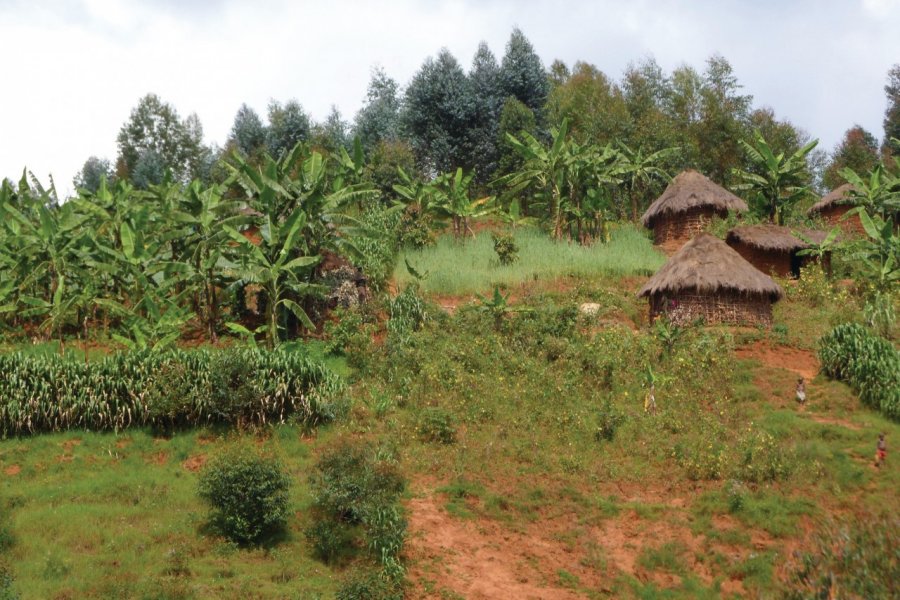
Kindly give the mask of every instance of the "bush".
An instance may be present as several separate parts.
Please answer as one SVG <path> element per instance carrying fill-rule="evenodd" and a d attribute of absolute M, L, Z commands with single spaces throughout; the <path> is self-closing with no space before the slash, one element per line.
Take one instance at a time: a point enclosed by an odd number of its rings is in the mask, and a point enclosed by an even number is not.
<path fill-rule="evenodd" d="M 388 332 L 394 342 L 405 344 L 413 333 L 421 329 L 428 317 L 427 307 L 425 302 L 418 293 L 417 285 L 409 285 L 389 302 L 390 317 L 387 326 Z"/>
<path fill-rule="evenodd" d="M 439 442 L 445 444 L 451 444 L 455 441 L 456 431 L 452 416 L 444 409 L 437 407 L 428 407 L 423 410 L 417 428 L 417 432 L 422 440 L 432 442 Z"/>
<path fill-rule="evenodd" d="M 863 326 L 858 324 L 844 324 L 836 327 L 819 341 L 819 356 L 823 372 L 830 377 L 845 381 L 856 390 L 863 404 L 880 411 L 889 418 L 900 421 L 900 352 L 887 340 L 873 334 Z"/>
<path fill-rule="evenodd" d="M 352 552 L 357 533 L 352 526 L 341 521 L 322 519 L 314 522 L 305 532 L 306 539 L 312 546 L 315 557 L 327 564 L 337 564 L 343 559 L 349 556 Z"/>
<path fill-rule="evenodd" d="M 98 431 L 150 426 L 166 431 L 182 426 L 234 422 L 267 423 L 295 416 L 305 423 L 313 425 L 331 420 L 334 415 L 333 397 L 343 389 L 340 379 L 326 367 L 301 355 L 252 349 L 205 350 L 153 352 L 145 351 L 119 353 L 90 363 L 67 356 L 26 356 L 20 353 L 0 355 L 0 370 L 5 376 L 0 382 L 0 436 L 81 429 Z"/>
<path fill-rule="evenodd" d="M 767 432 L 761 431 L 750 431 L 739 443 L 738 454 L 737 475 L 745 481 L 756 483 L 769 482 L 785 478 L 791 471 L 791 462 L 788 454 L 776 442 L 773 436 Z"/>
<path fill-rule="evenodd" d="M 14 587 L 14 579 L 9 569 L 0 562 L 0 600 L 18 600 L 22 597 L 16 591 Z"/>
<path fill-rule="evenodd" d="M 494 250 L 498 257 L 499 263 L 504 266 L 514 264 L 518 259 L 519 248 L 512 234 L 508 233 L 495 233 L 491 234 Z"/>
<path fill-rule="evenodd" d="M 265 536 L 283 528 L 289 513 L 289 479 L 276 459 L 248 447 L 235 447 L 216 457 L 207 463 L 200 476 L 199 494 L 213 509 L 212 520 L 227 538 L 240 544 L 257 543 Z"/>
<path fill-rule="evenodd" d="M 316 472 L 311 479 L 312 492 L 318 509 L 325 515 L 354 524 L 362 523 L 375 508 L 392 505 L 399 497 L 405 486 L 404 479 L 394 464 L 374 458 L 374 448 L 364 443 L 345 441 L 324 453 L 317 465 Z"/>
<path fill-rule="evenodd" d="M 403 600 L 403 589 L 399 584 L 384 577 L 379 573 L 373 573 L 354 576 L 344 583 L 335 596 L 337 600 Z"/>
<path fill-rule="evenodd" d="M 611 401 L 607 398 L 598 411 L 597 422 L 597 427 L 595 433 L 595 438 L 599 441 L 605 440 L 610 442 L 614 437 L 617 429 L 625 420 L 625 415 L 612 405 Z"/>
<path fill-rule="evenodd" d="M 855 517 L 843 524 L 829 524 L 816 537 L 814 550 L 798 556 L 788 582 L 787 598 L 799 600 L 836 597 L 835 592 L 840 589 L 840 598 L 897 598 L 900 593 L 900 520 L 896 516 Z"/>
<path fill-rule="evenodd" d="M 338 598 L 389 598 L 398 597 L 405 572 L 398 558 L 405 540 L 407 523 L 398 499 L 406 483 L 392 462 L 376 458 L 374 449 L 367 444 L 358 442 L 342 442 L 323 455 L 317 466 L 317 472 L 311 480 L 316 509 L 316 522 L 306 533 L 321 557 L 338 557 L 355 543 L 348 537 L 341 537 L 339 544 L 333 538 L 334 532 L 341 536 L 354 530 L 365 534 L 365 545 L 381 567 L 380 575 L 355 579 L 347 583 L 338 594 Z"/>

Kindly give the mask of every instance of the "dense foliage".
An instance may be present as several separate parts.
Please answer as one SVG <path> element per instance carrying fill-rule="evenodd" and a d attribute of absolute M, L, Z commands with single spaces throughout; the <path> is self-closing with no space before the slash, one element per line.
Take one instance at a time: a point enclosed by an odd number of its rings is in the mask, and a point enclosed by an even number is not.
<path fill-rule="evenodd" d="M 819 341 L 819 355 L 824 373 L 831 377 L 845 381 L 857 391 L 863 403 L 881 412 L 892 419 L 900 420 L 900 352 L 888 340 L 876 336 L 863 326 L 851 323 L 837 326 Z"/>
<path fill-rule="evenodd" d="M 856 516 L 841 524 L 833 523 L 827 525 L 816 537 L 814 550 L 802 553 L 793 567 L 785 597 L 794 600 L 815 600 L 834 597 L 847 598 L 895 598 L 900 592 L 900 524 L 895 514 L 885 514 L 878 516 Z"/>
<path fill-rule="evenodd" d="M 201 473 L 199 483 L 199 494 L 213 509 L 212 520 L 225 536 L 235 542 L 245 544 L 259 542 L 263 537 L 283 528 L 289 515 L 289 494 L 290 480 L 276 459 L 251 448 L 242 446 L 227 451 L 209 461 Z"/>
<path fill-rule="evenodd" d="M 0 355 L 0 369 L 5 374 L 0 389 L 0 434 L 6 436 L 73 429 L 114 430 L 151 425 L 167 430 L 173 427 L 220 423 L 263 423 L 280 422 L 289 418 L 312 424 L 328 421 L 334 417 L 340 382 L 326 367 L 298 354 L 242 349 L 119 353 L 91 363 L 60 356 L 32 357 L 17 353 Z"/>

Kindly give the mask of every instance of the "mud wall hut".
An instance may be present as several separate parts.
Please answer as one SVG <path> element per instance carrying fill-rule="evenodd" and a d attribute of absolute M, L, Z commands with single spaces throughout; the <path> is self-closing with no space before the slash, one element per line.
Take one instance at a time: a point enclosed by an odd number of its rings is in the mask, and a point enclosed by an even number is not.
<path fill-rule="evenodd" d="M 721 240 L 707 233 L 702 233 L 677 251 L 655 275 L 639 290 L 639 296 L 648 298 L 651 321 L 663 315 L 676 324 L 686 325 L 701 320 L 707 324 L 760 325 L 768 327 L 772 325 L 772 304 L 783 297 L 783 291 L 774 280 L 757 269 Z"/>
<path fill-rule="evenodd" d="M 864 235 L 865 231 L 858 215 L 847 216 L 848 212 L 855 206 L 851 193 L 854 188 L 851 184 L 843 184 L 824 196 L 807 211 L 808 216 L 814 218 L 821 218 L 829 227 L 838 226 L 846 235 Z"/>
<path fill-rule="evenodd" d="M 715 215 L 725 217 L 730 210 L 739 213 L 749 210 L 747 204 L 741 199 L 695 170 L 686 170 L 675 177 L 659 198 L 651 204 L 642 217 L 642 225 L 653 230 L 654 243 L 668 252 L 673 252 L 704 230 Z"/>
<path fill-rule="evenodd" d="M 736 227 L 729 231 L 726 237 L 726 243 L 735 250 L 746 260 L 763 273 L 772 274 L 782 277 L 799 277 L 801 268 L 812 261 L 814 257 L 799 255 L 800 251 L 809 248 L 809 244 L 793 233 L 791 229 L 771 224 L 763 224 Z M 806 230 L 799 233 L 810 242 L 818 244 L 824 240 L 827 234 L 820 231 Z M 823 266 L 826 270 L 830 269 L 830 258 L 826 255 Z"/>

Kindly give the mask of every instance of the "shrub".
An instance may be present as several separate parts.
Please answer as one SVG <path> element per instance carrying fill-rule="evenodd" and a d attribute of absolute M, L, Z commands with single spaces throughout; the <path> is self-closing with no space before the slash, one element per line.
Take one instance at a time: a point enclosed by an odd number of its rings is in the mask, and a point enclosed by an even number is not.
<path fill-rule="evenodd" d="M 369 444 L 343 441 L 323 454 L 311 479 L 312 492 L 318 509 L 324 514 L 353 524 L 362 523 L 374 509 L 393 504 L 404 488 L 404 480 L 396 466 L 386 461 L 375 460 L 373 448 Z"/>
<path fill-rule="evenodd" d="M 325 453 L 317 464 L 317 472 L 311 480 L 316 509 L 316 522 L 307 532 L 320 556 L 338 556 L 355 543 L 348 537 L 342 538 L 339 544 L 328 538 L 330 532 L 337 531 L 339 536 L 354 530 L 365 533 L 365 545 L 382 567 L 379 576 L 356 578 L 347 583 L 338 594 L 338 598 L 397 598 L 405 574 L 399 558 L 405 538 L 407 524 L 398 498 L 406 484 L 393 462 L 377 458 L 373 448 L 364 443 L 344 441 Z"/>
<path fill-rule="evenodd" d="M 494 250 L 498 257 L 499 263 L 504 266 L 510 265 L 516 262 L 518 259 L 519 248 L 515 241 L 515 238 L 509 233 L 495 233 L 491 234 Z"/>
<path fill-rule="evenodd" d="M 241 446 L 233 448 L 214 458 L 206 464 L 200 476 L 199 489 L 200 496 L 213 508 L 212 520 L 227 538 L 240 544 L 257 543 L 265 536 L 283 527 L 289 513 L 289 479 L 276 459 L 247 447 Z"/>
<path fill-rule="evenodd" d="M 357 533 L 352 526 L 344 522 L 326 519 L 321 519 L 314 522 L 305 532 L 306 539 L 312 546 L 315 557 L 328 564 L 336 564 L 351 554 Z"/>
<path fill-rule="evenodd" d="M 394 341 L 403 344 L 407 342 L 412 334 L 423 326 L 428 316 L 426 303 L 419 294 L 417 285 L 409 285 L 389 302 L 390 317 L 387 326 L 388 332 Z"/>
<path fill-rule="evenodd" d="M 423 410 L 417 427 L 417 431 L 419 435 L 424 441 L 437 442 L 445 444 L 451 444 L 455 441 L 456 429 L 453 420 L 452 415 L 442 408 L 436 407 L 428 407 Z"/>
<path fill-rule="evenodd" d="M 743 480 L 754 483 L 760 483 L 784 479 L 791 471 L 791 457 L 776 442 L 772 435 L 764 431 L 751 431 L 741 439 L 738 448 L 738 455 L 737 474 Z"/>
<path fill-rule="evenodd" d="M 795 561 L 788 583 L 787 598 L 800 600 L 810 598 L 831 598 L 838 589 L 842 598 L 897 598 L 900 592 L 900 520 L 896 516 L 856 516 L 843 524 L 829 523 L 816 537 L 812 551 L 801 554 Z"/>
<path fill-rule="evenodd" d="M 605 440 L 610 442 L 614 437 L 617 429 L 625 420 L 625 415 L 614 406 L 612 405 L 611 401 L 607 398 L 598 411 L 597 420 L 597 427 L 595 433 L 595 438 L 599 441 Z"/>
<path fill-rule="evenodd" d="M 722 479 L 729 471 L 728 453 L 726 444 L 722 442 L 723 436 L 721 429 L 713 430 L 703 429 L 693 437 L 676 445 L 674 453 L 677 461 L 684 468 L 689 479 L 694 480 L 715 480 Z"/>
<path fill-rule="evenodd" d="M 836 327 L 819 341 L 819 356 L 823 372 L 830 377 L 845 381 L 856 390 L 862 402 L 866 405 L 881 412 L 890 418 L 900 421 L 900 352 L 887 340 L 873 334 L 863 326 L 858 324 L 844 324 Z"/>
<path fill-rule="evenodd" d="M 730 480 L 726 488 L 728 511 L 731 513 L 736 513 L 741 511 L 744 507 L 746 503 L 747 488 L 740 480 Z"/>
<path fill-rule="evenodd" d="M 21 597 L 15 589 L 13 576 L 9 569 L 0 562 L 0 600 L 19 600 Z"/>
<path fill-rule="evenodd" d="M 347 580 L 336 593 L 336 600 L 403 600 L 403 591 L 401 585 L 384 577 L 379 573 L 372 572 L 360 575 L 356 575 Z"/>
<path fill-rule="evenodd" d="M 398 232 L 400 217 L 395 210 L 378 206 L 370 206 L 359 218 L 361 235 L 354 236 L 354 245 L 358 253 L 358 264 L 368 278 L 368 286 L 370 290 L 377 291 L 381 290 L 393 271 L 398 247 Z"/>

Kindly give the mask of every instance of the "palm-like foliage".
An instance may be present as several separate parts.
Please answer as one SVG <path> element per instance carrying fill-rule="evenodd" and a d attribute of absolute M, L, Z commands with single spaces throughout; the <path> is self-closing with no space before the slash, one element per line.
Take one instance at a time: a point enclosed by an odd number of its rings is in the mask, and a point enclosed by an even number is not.
<path fill-rule="evenodd" d="M 735 170 L 734 174 L 743 182 L 735 186 L 736 190 L 749 192 L 751 201 L 757 210 L 766 216 L 772 222 L 782 226 L 785 212 L 798 201 L 809 194 L 806 156 L 818 145 L 818 140 L 813 140 L 789 156 L 782 152 L 776 155 L 760 132 L 755 130 L 753 145 L 741 139 L 741 145 L 753 166 L 754 172 Z"/>

